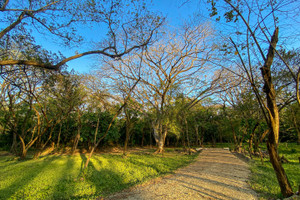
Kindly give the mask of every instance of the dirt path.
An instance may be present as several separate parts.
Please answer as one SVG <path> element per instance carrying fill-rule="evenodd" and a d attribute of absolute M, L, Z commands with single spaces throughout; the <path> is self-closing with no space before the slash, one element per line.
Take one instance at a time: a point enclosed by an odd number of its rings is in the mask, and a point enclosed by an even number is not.
<path fill-rule="evenodd" d="M 176 199 L 180 200 L 193 199 L 214 199 L 219 200 L 228 199 L 233 200 L 240 199 L 244 200 L 257 199 L 256 193 L 250 189 L 249 185 L 246 182 L 250 172 L 247 164 L 235 156 L 227 150 L 221 149 L 204 149 L 194 163 L 184 168 L 179 169 L 173 174 L 160 179 L 156 179 L 146 183 L 121 192 L 109 197 L 110 200 L 124 199 L 131 200 L 158 200 L 165 199 L 172 200 Z"/>

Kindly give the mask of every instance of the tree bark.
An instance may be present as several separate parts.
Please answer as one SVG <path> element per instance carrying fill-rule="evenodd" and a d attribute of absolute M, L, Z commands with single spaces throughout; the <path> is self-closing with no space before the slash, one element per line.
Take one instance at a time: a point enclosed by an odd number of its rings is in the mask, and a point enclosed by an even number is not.
<path fill-rule="evenodd" d="M 60 127 L 58 136 L 57 143 L 56 147 L 59 148 L 60 142 L 61 131 L 62 127 L 62 123 L 60 123 Z"/>
<path fill-rule="evenodd" d="M 263 90 L 266 95 L 267 103 L 267 107 L 269 119 L 268 118 L 269 133 L 268 137 L 267 146 L 271 162 L 276 174 L 279 185 L 282 193 L 284 197 L 288 197 L 293 195 L 293 192 L 284 169 L 280 161 L 278 153 L 279 129 L 279 113 L 278 108 L 276 102 L 276 95 L 274 86 L 272 82 L 271 67 L 274 58 L 275 50 L 278 40 L 278 28 L 276 28 L 271 39 L 271 41 L 266 59 L 264 65 L 261 69 L 262 75 L 264 81 L 264 85 Z"/>
<path fill-rule="evenodd" d="M 20 159 L 23 160 L 26 158 L 27 154 L 27 149 L 24 141 L 23 138 L 22 138 L 19 136 L 21 143 L 21 148 Z"/>
<path fill-rule="evenodd" d="M 154 130 L 153 134 L 157 145 L 157 149 L 155 153 L 163 153 L 164 149 L 165 138 L 166 138 L 167 131 L 166 126 L 164 130 L 163 131 L 163 126 L 160 119 L 157 119 L 156 121 L 152 123 L 153 129 Z"/>
<path fill-rule="evenodd" d="M 254 154 L 253 147 L 253 142 L 255 134 L 255 131 L 259 124 L 258 122 L 257 122 L 251 132 L 249 142 L 249 151 L 250 155 Z"/>

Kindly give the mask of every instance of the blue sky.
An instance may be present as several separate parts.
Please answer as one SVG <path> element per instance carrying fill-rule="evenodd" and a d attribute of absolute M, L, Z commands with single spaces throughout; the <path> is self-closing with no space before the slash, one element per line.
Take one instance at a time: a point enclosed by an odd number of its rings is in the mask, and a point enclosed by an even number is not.
<path fill-rule="evenodd" d="M 167 18 L 168 25 L 176 27 L 183 23 L 187 19 L 192 16 L 194 12 L 199 11 L 199 1 L 195 0 L 190 0 L 186 4 L 184 0 L 155 0 L 147 2 L 148 9 L 152 11 L 159 12 Z M 91 50 L 93 45 L 89 41 L 94 39 L 95 40 L 99 39 L 98 36 L 101 30 L 94 28 L 93 29 L 87 28 L 82 28 L 80 32 L 84 33 L 86 42 L 85 42 L 79 47 L 66 47 L 57 43 L 50 37 L 46 35 L 45 36 L 37 34 L 36 39 L 37 43 L 42 45 L 45 48 L 53 52 L 57 52 L 59 51 L 63 53 L 63 55 L 67 57 L 75 54 L 75 52 L 82 52 L 86 51 Z M 68 62 L 69 70 L 73 69 L 78 72 L 83 73 L 89 72 L 91 68 L 97 65 L 97 59 L 93 56 L 88 56 Z"/>
<path fill-rule="evenodd" d="M 168 25 L 171 26 L 176 27 L 183 23 L 185 20 L 190 19 L 196 12 L 202 16 L 199 19 L 204 21 L 209 20 L 206 1 L 192 0 L 153 0 L 147 2 L 147 8 L 155 12 L 159 12 L 166 17 Z M 80 32 L 84 34 L 86 42 L 80 45 L 80 47 L 65 47 L 55 42 L 52 37 L 37 35 L 36 39 L 38 44 L 40 44 L 45 48 L 54 52 L 61 51 L 65 57 L 71 56 L 75 54 L 75 52 L 82 52 L 94 49 L 93 48 L 93 44 L 90 40 L 100 40 L 99 36 L 103 30 L 96 28 L 89 28 L 81 27 Z M 85 73 L 89 72 L 92 67 L 97 66 L 99 63 L 94 56 L 87 56 L 85 57 L 68 62 L 69 70 L 73 69 L 80 73 Z M 212 22 L 216 30 L 223 33 L 228 29 L 231 33 L 233 29 L 238 31 L 239 27 L 234 24 L 227 23 L 223 21 L 218 23 Z M 297 26 L 299 24 L 291 22 L 295 26 L 286 26 L 280 30 L 280 34 L 284 35 L 288 35 L 292 36 L 292 33 L 297 37 L 299 32 Z M 298 42 L 292 44 L 295 48 L 299 47 L 299 39 Z M 283 23 L 286 23 L 285 18 L 281 19 Z M 295 13 L 297 9 L 299 10 L 300 8 L 295 8 Z M 300 18 L 298 16 L 295 20 Z M 284 39 L 283 36 L 279 38 Z"/>

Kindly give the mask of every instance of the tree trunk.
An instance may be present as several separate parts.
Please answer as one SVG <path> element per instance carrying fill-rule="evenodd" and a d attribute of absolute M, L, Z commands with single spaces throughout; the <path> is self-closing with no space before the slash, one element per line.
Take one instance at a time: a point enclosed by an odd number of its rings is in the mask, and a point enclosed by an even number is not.
<path fill-rule="evenodd" d="M 155 153 L 163 153 L 164 149 L 165 140 L 167 133 L 167 128 L 165 127 L 163 131 L 163 126 L 160 120 L 156 120 L 156 121 L 152 123 L 153 128 L 154 132 L 153 133 L 155 134 L 153 134 L 157 145 L 157 149 Z"/>
<path fill-rule="evenodd" d="M 142 129 L 142 134 L 141 147 L 145 146 L 144 145 L 144 138 L 145 140 L 144 136 L 145 138 L 144 130 L 144 126 Z"/>
<path fill-rule="evenodd" d="M 26 158 L 27 154 L 27 150 L 23 144 L 22 142 L 21 145 L 22 143 L 21 148 L 20 159 L 23 160 Z"/>
<path fill-rule="evenodd" d="M 54 126 L 53 126 L 50 131 L 50 133 L 46 142 L 44 143 L 41 142 L 41 140 L 38 144 L 37 152 L 34 155 L 34 159 L 35 159 L 39 158 L 41 154 L 42 154 L 45 149 L 47 145 L 50 141 L 51 140 L 54 129 Z M 48 124 L 48 127 L 42 132 L 45 132 L 41 134 L 44 135 L 44 133 L 48 130 L 49 126 Z M 54 149 L 53 147 L 52 150 Z"/>
<path fill-rule="evenodd" d="M 75 137 L 72 149 L 72 154 L 74 154 L 77 148 L 80 137 L 80 128 L 78 127 L 77 133 Z"/>
<path fill-rule="evenodd" d="M 263 90 L 266 95 L 267 102 L 268 116 L 269 116 L 268 121 L 269 133 L 268 137 L 267 146 L 271 162 L 276 174 L 279 185 L 282 193 L 284 197 L 288 197 L 293 195 L 293 192 L 284 169 L 280 161 L 277 150 L 278 146 L 279 136 L 279 113 L 278 108 L 276 102 L 276 95 L 273 83 L 272 84 L 271 65 L 272 65 L 275 52 L 276 45 L 278 41 L 278 28 L 276 28 L 272 37 L 266 60 L 265 61 L 264 65 L 261 69 L 262 75 L 264 81 L 264 85 Z"/>
<path fill-rule="evenodd" d="M 292 113 L 293 120 L 293 124 L 296 130 L 298 138 L 297 143 L 299 146 L 300 144 L 300 127 L 298 126 L 298 122 L 296 117 L 296 113 L 295 115 L 294 111 L 293 109 L 291 113 Z"/>
<path fill-rule="evenodd" d="M 257 139 L 254 145 L 255 147 L 254 146 L 255 151 L 259 149 L 259 145 L 263 142 L 264 138 L 268 135 L 269 131 L 269 129 L 265 131 L 264 131 L 260 137 L 260 138 Z"/>
<path fill-rule="evenodd" d="M 195 125 L 196 141 L 196 146 L 200 145 L 200 141 L 199 134 L 198 125 Z"/>
<path fill-rule="evenodd" d="M 20 140 L 21 142 L 21 146 L 20 159 L 23 160 L 26 158 L 28 149 L 27 150 L 26 145 L 22 137 L 19 135 Z"/>
<path fill-rule="evenodd" d="M 202 126 L 201 128 L 201 132 L 200 139 L 201 137 L 200 142 L 200 146 L 203 147 L 204 147 L 204 132 L 205 130 Z"/>
<path fill-rule="evenodd" d="M 269 151 L 270 160 L 275 171 L 281 190 L 282 193 L 284 197 L 288 197 L 293 195 L 293 192 L 290 184 L 284 169 L 282 166 L 277 150 L 277 145 L 272 142 L 268 142 L 272 140 L 269 140 L 267 143 L 268 153 Z"/>
<path fill-rule="evenodd" d="M 235 150 L 239 152 L 239 144 L 238 140 L 236 136 L 236 134 L 232 121 L 230 121 L 230 123 L 233 135 L 234 142 L 235 146 Z"/>
<path fill-rule="evenodd" d="M 57 143 L 56 147 L 59 148 L 60 143 L 61 131 L 62 127 L 62 123 L 60 123 L 60 127 L 58 136 Z"/>
<path fill-rule="evenodd" d="M 157 145 L 157 149 L 158 148 L 155 153 L 162 153 L 164 144 L 163 143 L 161 135 L 162 137 L 162 126 L 159 120 L 158 119 L 153 122 L 152 123 L 153 131 L 153 135 Z"/>
<path fill-rule="evenodd" d="M 89 163 L 94 151 L 95 151 L 96 147 L 96 145 L 94 145 L 91 150 L 87 159 L 85 163 L 84 168 L 85 170 L 87 168 Z"/>
<path fill-rule="evenodd" d="M 15 131 L 13 131 L 13 140 L 10 150 L 11 153 L 16 154 L 17 154 L 17 135 Z"/>
<path fill-rule="evenodd" d="M 218 129 L 219 135 L 219 139 L 220 141 L 218 142 L 223 143 L 223 138 L 222 129 L 221 131 L 219 127 Z"/>
<path fill-rule="evenodd" d="M 250 155 L 254 154 L 253 148 L 253 144 L 254 134 L 253 132 L 250 136 L 249 143 L 249 151 Z"/>
<path fill-rule="evenodd" d="M 126 155 L 127 150 L 128 142 L 130 138 L 130 129 L 129 124 L 127 124 L 129 122 L 126 122 L 126 131 L 126 135 L 124 143 L 123 155 Z"/>
<path fill-rule="evenodd" d="M 150 130 L 149 132 L 149 143 L 151 150 L 152 148 L 152 135 Z"/>
<path fill-rule="evenodd" d="M 187 140 L 188 150 L 189 155 L 191 155 L 190 141 L 189 138 L 188 123 L 186 119 L 186 117 L 184 117 L 184 119 L 186 127 L 186 136 Z"/>
<path fill-rule="evenodd" d="M 249 151 L 250 157 L 253 153 L 254 155 L 253 146 L 253 142 L 255 134 L 255 131 L 259 124 L 258 122 L 257 122 L 251 132 L 249 142 Z"/>
<path fill-rule="evenodd" d="M 77 148 L 78 144 L 78 143 L 80 139 L 81 125 L 82 127 L 81 122 L 81 116 L 79 108 L 78 110 L 78 126 L 77 133 L 75 137 L 72 150 L 72 154 L 74 154 Z"/>

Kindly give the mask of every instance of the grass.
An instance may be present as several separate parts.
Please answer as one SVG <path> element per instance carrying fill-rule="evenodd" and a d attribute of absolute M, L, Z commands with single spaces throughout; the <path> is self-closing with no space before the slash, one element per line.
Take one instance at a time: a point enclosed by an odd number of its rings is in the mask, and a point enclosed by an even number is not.
<path fill-rule="evenodd" d="M 80 176 L 84 162 L 86 158 L 84 154 L 71 156 L 67 155 L 56 155 L 46 156 L 36 160 L 19 161 L 10 156 L 0 156 L 0 199 L 94 199 L 105 196 L 117 192 L 134 185 L 145 181 L 171 172 L 178 168 L 186 165 L 193 161 L 196 155 L 185 155 L 171 151 L 167 151 L 163 156 L 150 153 L 133 153 L 124 159 L 122 155 L 102 154 L 95 154 L 92 158 L 88 170 L 84 179 Z"/>
<path fill-rule="evenodd" d="M 260 194 L 261 199 L 282 198 L 282 197 L 275 173 L 269 159 L 264 159 L 264 164 L 263 166 L 259 158 L 254 158 L 254 162 L 251 164 L 251 168 L 252 174 L 250 183 L 252 188 Z M 294 143 L 293 144 L 281 143 L 279 146 L 279 152 L 280 156 L 284 155 L 284 157 L 288 159 L 289 163 L 284 163 L 283 166 L 287 175 L 294 192 L 298 191 L 298 187 L 300 184 L 300 167 L 298 158 L 300 155 L 300 146 Z"/>

